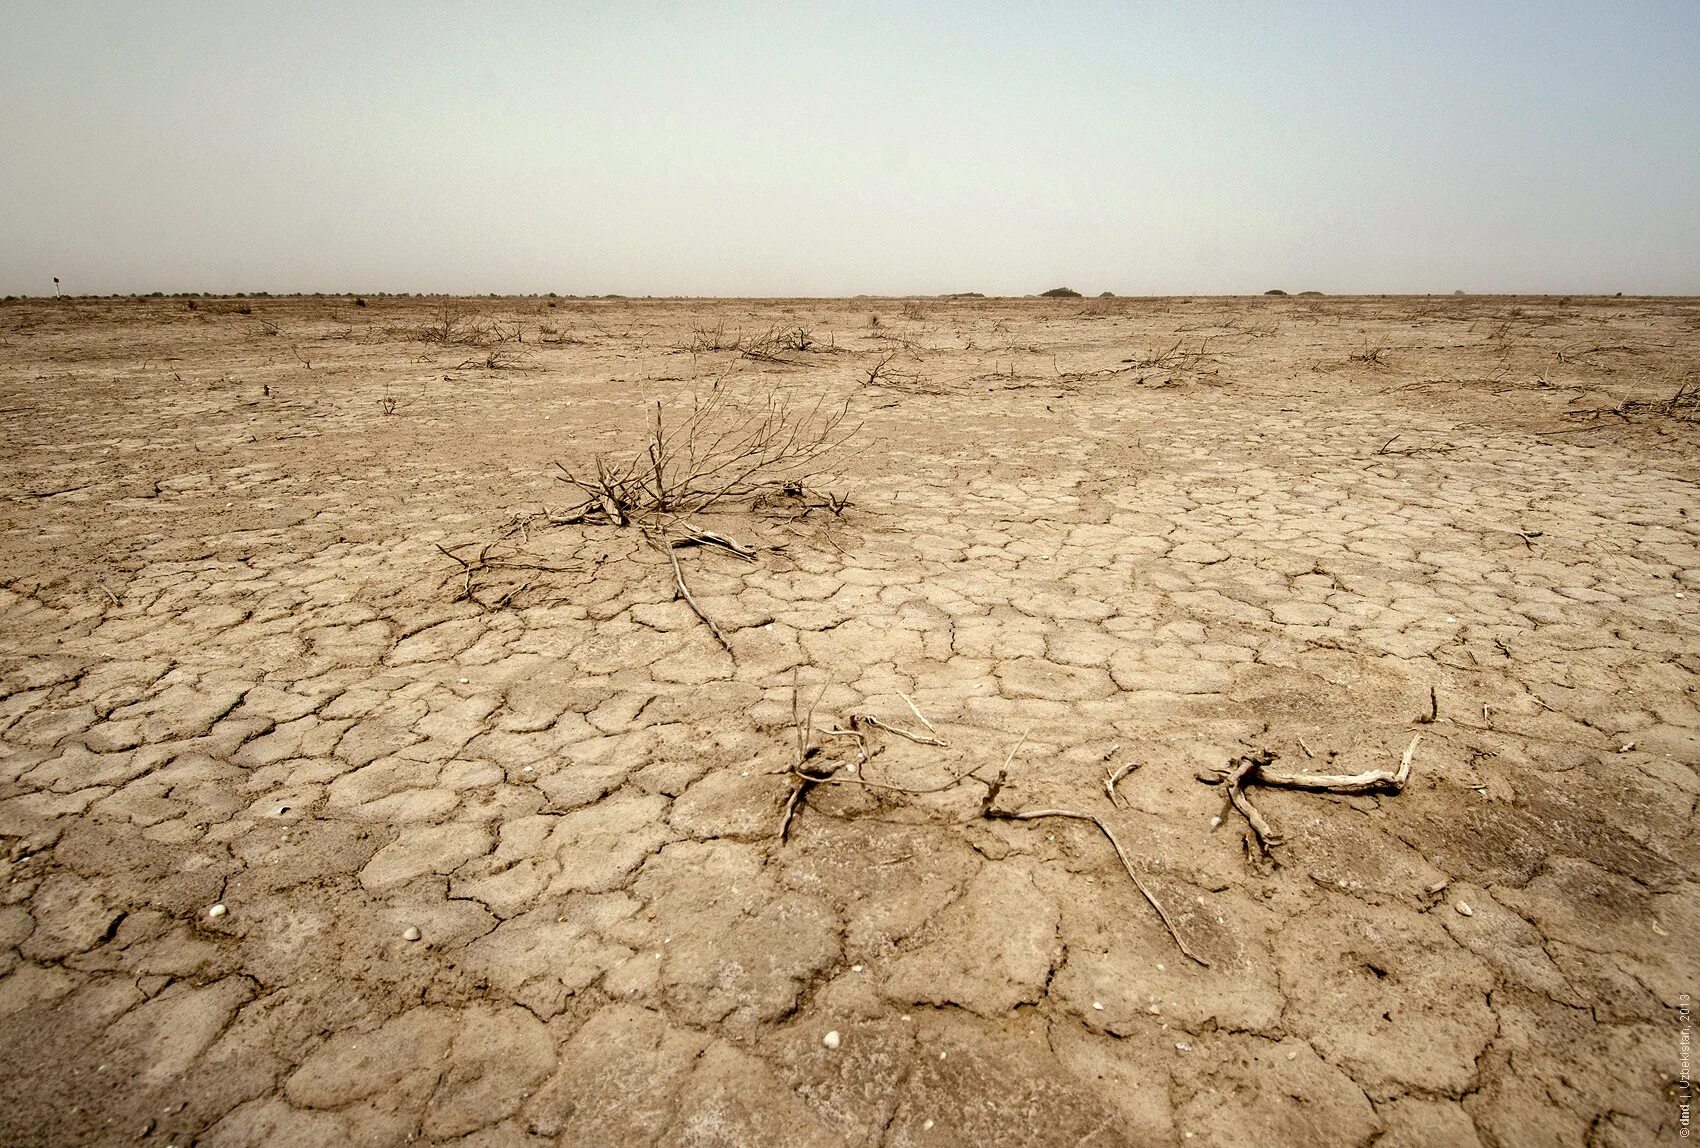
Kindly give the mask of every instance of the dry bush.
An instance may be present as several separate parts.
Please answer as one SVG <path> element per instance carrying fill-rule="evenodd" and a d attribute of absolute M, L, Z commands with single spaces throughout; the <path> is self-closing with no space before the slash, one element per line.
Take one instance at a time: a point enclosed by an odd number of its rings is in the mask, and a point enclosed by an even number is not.
<path fill-rule="evenodd" d="M 776 493 L 802 496 L 820 461 L 855 435 L 860 424 L 848 425 L 848 401 L 830 405 L 824 396 L 808 404 L 779 393 L 753 399 L 734 392 L 723 377 L 691 396 L 688 410 L 672 412 L 659 400 L 653 408 L 646 446 L 623 460 L 599 454 L 590 475 L 561 468 L 563 479 L 583 494 L 583 503 L 554 521 L 648 526 L 659 516 L 681 516 L 701 512 L 727 501 L 747 501 Z"/>
<path fill-rule="evenodd" d="M 523 352 L 501 347 L 497 347 L 489 350 L 483 358 L 475 358 L 464 360 L 454 370 L 481 369 L 492 371 L 517 369 L 525 365 L 527 359 Z"/>
<path fill-rule="evenodd" d="M 1563 412 L 1567 418 L 1584 418 L 1596 420 L 1608 415 L 1624 419 L 1635 417 L 1662 417 L 1684 422 L 1700 422 L 1700 378 L 1690 378 L 1681 383 L 1669 398 L 1654 400 L 1626 399 L 1612 407 L 1574 408 Z"/>
<path fill-rule="evenodd" d="M 699 326 L 694 327 L 690 339 L 675 345 L 675 350 L 688 353 L 701 353 L 742 350 L 741 336 L 736 332 L 728 333 L 723 322 L 718 322 L 713 327 Z"/>
<path fill-rule="evenodd" d="M 900 385 L 912 382 L 916 379 L 915 373 L 903 370 L 895 365 L 900 353 L 894 350 L 883 353 L 868 371 L 863 381 L 864 385 L 872 386 L 881 385 Z"/>
<path fill-rule="evenodd" d="M 1122 361 L 1126 366 L 1134 370 L 1154 369 L 1176 371 L 1196 370 L 1214 358 L 1208 352 L 1208 339 L 1201 339 L 1197 350 L 1187 350 L 1181 340 L 1160 351 L 1147 355 L 1132 357 Z"/>
<path fill-rule="evenodd" d="M 445 302 L 441 307 L 435 321 L 411 334 L 419 340 L 447 345 L 485 346 L 506 341 L 523 341 L 520 327 L 517 323 L 510 329 L 493 319 L 488 319 L 464 304 Z"/>
<path fill-rule="evenodd" d="M 1679 386 L 1672 396 L 1663 402 L 1663 414 L 1686 421 L 1700 421 L 1700 379 L 1689 379 Z"/>

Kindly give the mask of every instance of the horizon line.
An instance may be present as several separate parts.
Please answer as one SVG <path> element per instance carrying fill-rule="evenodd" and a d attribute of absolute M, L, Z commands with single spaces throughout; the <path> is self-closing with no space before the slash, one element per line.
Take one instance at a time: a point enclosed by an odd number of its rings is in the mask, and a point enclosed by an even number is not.
<path fill-rule="evenodd" d="M 1330 298 L 1337 299 L 1415 298 L 1551 298 L 1700 299 L 1700 294 L 1584 291 L 1403 291 L 1361 292 L 1291 291 L 1275 289 L 1249 292 L 1181 292 L 1138 294 L 1076 292 L 1060 296 L 1045 293 L 1003 294 L 973 292 L 878 294 L 658 294 L 523 292 L 385 291 L 244 291 L 226 292 L 185 290 L 136 292 L 39 294 L 10 294 L 0 297 L 0 302 L 147 299 L 449 299 L 544 299 L 582 301 L 770 301 L 924 300 L 945 302 L 998 301 L 1034 301 L 1061 302 L 1118 299 L 1126 300 Z"/>

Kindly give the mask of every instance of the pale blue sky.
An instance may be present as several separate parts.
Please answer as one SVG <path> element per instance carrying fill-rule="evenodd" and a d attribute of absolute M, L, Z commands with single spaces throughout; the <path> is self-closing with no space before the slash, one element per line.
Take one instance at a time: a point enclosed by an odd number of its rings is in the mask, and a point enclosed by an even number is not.
<path fill-rule="evenodd" d="M 851 4 L 55 3 L 0 0 L 0 293 L 50 293 L 55 273 L 71 292 L 410 291 L 674 294 L 1032 293 L 1062 283 L 1093 293 L 1255 293 L 1263 290 L 1700 293 L 1700 1 L 1636 2 Z"/>

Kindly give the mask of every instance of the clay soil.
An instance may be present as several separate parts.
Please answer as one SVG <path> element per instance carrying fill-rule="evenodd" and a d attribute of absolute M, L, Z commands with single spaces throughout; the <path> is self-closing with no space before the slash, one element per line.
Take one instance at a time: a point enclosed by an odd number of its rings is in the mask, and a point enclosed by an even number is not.
<path fill-rule="evenodd" d="M 1700 423 L 1668 399 L 1700 373 L 1700 303 L 1637 299 L 578 301 L 372 299 L 30 301 L 0 305 L 0 1140 L 9 1145 L 1652 1145 L 1678 1137 L 1680 1008 L 1700 985 Z M 813 483 L 849 505 L 808 509 L 809 496 L 719 507 L 701 522 L 761 550 L 680 550 L 681 571 L 732 651 L 677 597 L 668 557 L 629 527 L 553 524 L 540 515 L 575 501 L 556 466 L 640 449 L 653 403 L 676 413 L 714 379 L 743 399 L 847 400 L 858 434 Z M 1280 768 L 1338 774 L 1396 765 L 1421 733 L 1404 792 L 1354 796 L 1252 789 L 1281 840 L 1269 860 L 1248 852 L 1245 821 L 1195 776 L 1268 749 Z M 1208 965 L 1187 959 L 1090 822 L 981 817 L 989 785 L 1008 760 L 997 809 L 1069 808 L 1103 816 L 1180 936 Z M 791 791 L 800 713 L 814 705 L 812 768 L 918 792 L 823 783 L 801 801 L 787 841 L 776 836 Z M 836 735 L 863 714 L 908 731 L 935 724 L 942 747 L 867 725 L 864 765 Z M 464 555 L 500 540 L 509 564 L 471 575 L 439 547 Z"/>

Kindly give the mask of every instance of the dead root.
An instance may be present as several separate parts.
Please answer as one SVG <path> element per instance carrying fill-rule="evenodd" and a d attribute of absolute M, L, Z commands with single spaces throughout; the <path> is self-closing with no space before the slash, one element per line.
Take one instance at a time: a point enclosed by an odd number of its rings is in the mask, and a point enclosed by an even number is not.
<path fill-rule="evenodd" d="M 856 768 L 842 763 L 807 764 L 820 752 L 813 740 L 813 706 L 805 719 L 798 715 L 798 690 L 793 684 L 793 719 L 798 731 L 798 753 L 791 771 L 794 780 L 777 833 L 783 844 L 796 815 L 812 790 L 822 785 L 853 785 L 880 792 L 912 797 L 942 793 L 973 779 L 987 788 L 979 810 L 973 819 L 1024 821 L 1055 817 L 1091 822 L 1109 840 L 1129 878 L 1160 919 L 1183 954 L 1205 968 L 1210 963 L 1187 945 L 1168 913 L 1136 869 L 1124 848 L 1108 824 L 1095 814 L 1065 809 L 1014 811 L 997 808 L 996 802 L 1003 789 L 1009 766 L 1029 738 L 1026 732 L 1011 748 L 996 776 L 990 779 L 978 776 L 978 763 L 933 786 L 914 787 L 873 780 L 859 774 Z M 904 698 L 916 716 L 932 733 L 924 736 L 866 715 L 852 715 L 850 730 L 831 728 L 822 731 L 826 736 L 852 738 L 860 750 L 860 763 L 865 766 L 870 756 L 864 727 L 884 730 L 923 745 L 943 745 L 934 728 L 909 698 Z M 1135 767 L 1131 762 L 1119 768 L 1106 783 L 1114 802 L 1113 785 Z"/>
<path fill-rule="evenodd" d="M 1342 794 L 1399 793 L 1408 781 L 1415 751 L 1422 738 L 1420 732 L 1411 739 L 1396 770 L 1383 769 L 1350 775 L 1294 773 L 1269 769 L 1278 757 L 1273 751 L 1263 750 L 1234 759 L 1226 768 L 1201 772 L 1197 777 L 1201 782 L 1222 787 L 1230 803 L 1246 821 L 1251 830 L 1253 843 L 1258 855 L 1266 855 L 1269 849 L 1281 843 L 1281 837 L 1251 802 L 1245 791 L 1248 785 L 1255 784 L 1273 787 Z"/>

